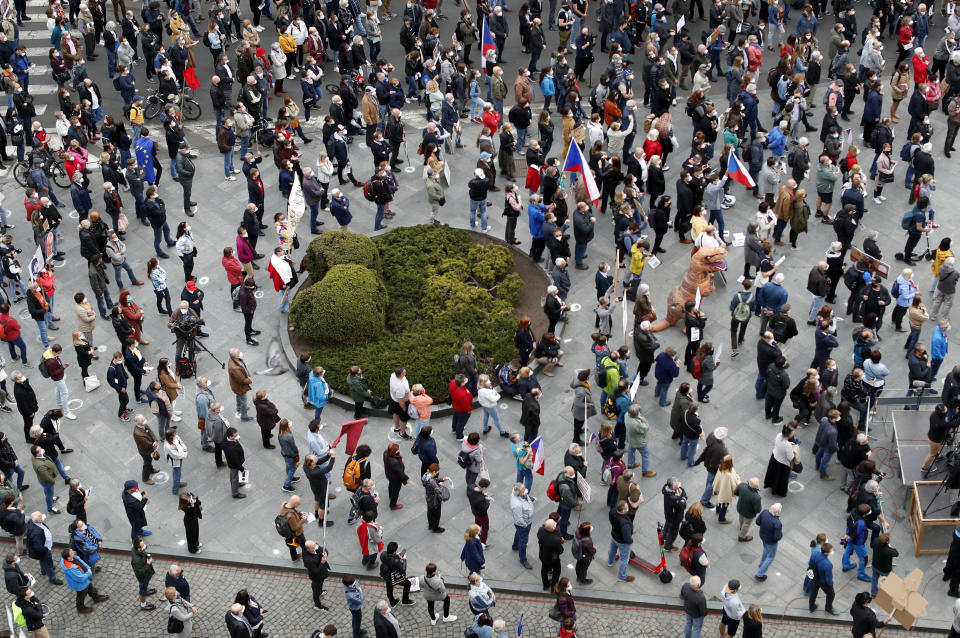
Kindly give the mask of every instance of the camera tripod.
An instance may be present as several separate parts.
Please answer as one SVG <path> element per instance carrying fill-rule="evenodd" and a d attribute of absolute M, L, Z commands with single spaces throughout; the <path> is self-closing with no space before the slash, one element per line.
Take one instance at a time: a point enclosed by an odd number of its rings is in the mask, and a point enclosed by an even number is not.
<path fill-rule="evenodd" d="M 945 505 L 935 510 L 930 509 L 940 495 L 944 490 L 953 489 L 948 486 L 948 482 L 950 478 L 950 471 L 945 475 L 927 506 L 922 512 L 927 516 L 946 509 L 950 506 L 950 518 L 956 518 L 960 517 L 960 499 L 954 501 L 952 505 Z"/>
<path fill-rule="evenodd" d="M 176 361 L 186 358 L 190 365 L 191 371 L 195 372 L 196 368 L 195 360 L 197 349 L 201 350 L 205 352 L 219 364 L 222 370 L 225 369 L 225 363 L 218 359 L 194 334 L 181 338 L 180 337 L 173 343 L 177 346 L 176 351 Z M 180 377 L 188 376 L 181 374 Z"/>

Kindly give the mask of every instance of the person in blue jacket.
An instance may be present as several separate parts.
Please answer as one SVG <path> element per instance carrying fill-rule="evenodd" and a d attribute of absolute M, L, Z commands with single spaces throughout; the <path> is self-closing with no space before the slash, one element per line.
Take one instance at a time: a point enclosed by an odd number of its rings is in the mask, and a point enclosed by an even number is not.
<path fill-rule="evenodd" d="M 485 558 L 482 544 L 478 537 L 480 530 L 480 526 L 476 524 L 471 524 L 464 534 L 465 543 L 462 550 L 460 557 L 464 563 L 469 573 L 480 573 L 485 566 Z"/>
<path fill-rule="evenodd" d="M 348 574 L 341 579 L 344 586 L 344 593 L 347 605 L 352 615 L 352 624 L 353 636 L 359 636 L 363 633 L 362 626 L 362 607 L 364 598 L 363 593 L 358 580 L 353 576 Z"/>
<path fill-rule="evenodd" d="M 528 207 L 528 219 L 532 242 L 529 255 L 536 263 L 541 261 L 545 245 L 543 229 L 547 207 L 540 203 L 540 195 L 531 195 Z"/>
<path fill-rule="evenodd" d="M 777 159 L 781 162 L 786 146 L 786 138 L 782 129 L 788 125 L 782 121 L 780 126 L 772 127 L 767 135 L 767 142 L 768 148 Z"/>
<path fill-rule="evenodd" d="M 658 398 L 660 407 L 667 407 L 671 402 L 667 399 L 669 390 L 672 380 L 679 376 L 679 363 L 676 354 L 676 350 L 672 347 L 667 347 L 665 351 L 660 353 L 655 360 L 655 368 L 654 372 L 657 382 L 655 388 L 655 396 Z"/>
<path fill-rule="evenodd" d="M 831 543 L 825 541 L 820 547 L 820 552 L 813 552 L 808 564 L 808 568 L 813 570 L 814 576 L 809 595 L 809 611 L 813 613 L 818 607 L 816 600 L 819 591 L 823 590 L 826 597 L 825 604 L 826 611 L 835 616 L 842 613 L 832 607 L 835 595 L 832 567 L 829 557 L 832 553 L 833 547 Z"/>
<path fill-rule="evenodd" d="M 847 543 L 842 559 L 842 569 L 844 573 L 857 567 L 859 579 L 866 582 L 872 582 L 872 578 L 868 577 L 865 570 L 868 556 L 867 541 L 869 529 L 865 519 L 871 514 L 871 508 L 869 504 L 863 503 L 858 505 L 856 510 L 849 514 L 846 525 L 846 535 Z M 858 565 L 854 566 L 850 560 L 851 556 L 855 551 L 858 557 Z"/>
<path fill-rule="evenodd" d="M 144 171 L 145 181 L 151 185 L 155 185 L 159 179 L 159 175 L 155 168 L 155 146 L 153 140 L 149 138 L 149 131 L 146 127 L 142 127 L 140 131 L 140 137 L 135 144 L 135 154 L 138 166 Z"/>
<path fill-rule="evenodd" d="M 92 584 L 93 570 L 82 560 L 78 558 L 72 549 L 66 548 L 61 551 L 60 567 L 63 571 L 65 580 L 69 589 L 76 592 L 76 607 L 78 613 L 89 613 L 93 611 L 92 607 L 86 606 L 85 602 L 88 593 L 96 604 L 110 599 L 108 595 L 100 594 Z"/>
<path fill-rule="evenodd" d="M 743 114 L 744 124 L 750 127 L 751 133 L 751 139 L 755 139 L 759 127 L 757 89 L 756 84 L 752 83 L 747 86 L 745 90 L 740 92 L 739 98 L 743 105 Z"/>
<path fill-rule="evenodd" d="M 74 207 L 77 211 L 81 221 L 86 219 L 90 210 L 92 209 L 92 202 L 89 190 L 83 187 L 83 172 L 78 170 L 74 174 L 72 182 L 69 190 Z"/>
<path fill-rule="evenodd" d="M 765 284 L 758 290 L 754 303 L 754 314 L 761 317 L 761 324 L 759 329 L 761 336 L 766 331 L 768 322 L 771 317 L 780 313 L 781 307 L 788 301 L 788 293 L 782 284 L 785 278 L 783 274 L 778 272 L 774 275 L 773 279 Z"/>
<path fill-rule="evenodd" d="M 323 410 L 331 394 L 330 387 L 323 377 L 325 370 L 320 366 L 316 366 L 310 374 L 308 381 L 308 399 L 315 407 L 315 413 L 314 418 L 319 421 Z"/>
<path fill-rule="evenodd" d="M 756 520 L 759 527 L 759 537 L 763 546 L 762 558 L 757 572 L 754 578 L 762 582 L 767 579 L 766 572 L 776 556 L 778 544 L 783 535 L 782 524 L 779 517 L 783 506 L 779 503 L 773 503 L 768 510 L 763 510 L 758 516 Z"/>
<path fill-rule="evenodd" d="M 931 339 L 930 358 L 931 356 L 931 371 L 930 380 L 932 384 L 935 381 L 940 367 L 947 354 L 948 348 L 948 343 L 942 330 L 940 325 L 935 325 Z"/>
<path fill-rule="evenodd" d="M 70 538 L 71 546 L 87 565 L 96 572 L 100 572 L 100 566 L 96 564 L 100 561 L 101 557 L 99 552 L 102 544 L 102 537 L 94 528 L 81 519 L 77 519 L 70 527 Z"/>
<path fill-rule="evenodd" d="M 866 102 L 862 113 L 861 124 L 864 128 L 864 139 L 868 140 L 872 138 L 873 131 L 880 122 L 882 114 L 883 99 L 879 89 L 879 83 L 875 83 L 870 88 L 866 98 Z"/>

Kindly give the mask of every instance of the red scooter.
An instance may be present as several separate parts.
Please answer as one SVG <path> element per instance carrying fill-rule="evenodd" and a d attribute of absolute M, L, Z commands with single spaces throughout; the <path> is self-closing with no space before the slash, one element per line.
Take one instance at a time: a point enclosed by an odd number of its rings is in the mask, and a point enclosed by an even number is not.
<path fill-rule="evenodd" d="M 657 534 L 660 553 L 660 559 L 659 563 L 655 564 L 637 556 L 631 551 L 629 562 L 653 574 L 658 575 L 660 581 L 664 584 L 670 583 L 673 577 L 672 573 L 667 567 L 662 535 L 662 524 L 658 521 L 657 528 Z"/>

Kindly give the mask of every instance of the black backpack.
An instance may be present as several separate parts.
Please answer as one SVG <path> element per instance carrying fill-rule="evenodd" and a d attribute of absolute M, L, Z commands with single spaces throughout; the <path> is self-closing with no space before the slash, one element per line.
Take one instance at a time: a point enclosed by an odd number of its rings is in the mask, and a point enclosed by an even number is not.
<path fill-rule="evenodd" d="M 469 453 L 462 449 L 458 454 L 457 459 L 457 463 L 460 467 L 465 469 L 470 466 L 470 462 Z"/>
<path fill-rule="evenodd" d="M 843 276 L 844 283 L 848 290 L 853 291 L 856 289 L 861 278 L 860 272 L 854 266 L 850 266 L 845 272 Z"/>

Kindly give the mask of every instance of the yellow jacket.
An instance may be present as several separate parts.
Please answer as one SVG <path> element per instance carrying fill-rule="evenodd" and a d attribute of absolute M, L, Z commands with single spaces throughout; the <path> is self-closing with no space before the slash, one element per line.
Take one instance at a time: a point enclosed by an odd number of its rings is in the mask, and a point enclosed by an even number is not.
<path fill-rule="evenodd" d="M 141 107 L 135 105 L 131 105 L 129 111 L 129 115 L 130 121 L 132 125 L 144 125 L 144 118 L 143 111 Z"/>
<path fill-rule="evenodd" d="M 939 277 L 939 272 L 942 265 L 946 259 L 953 256 L 952 251 L 948 250 L 943 251 L 937 248 L 934 253 L 935 254 L 933 262 L 931 264 L 931 269 L 935 277 Z"/>
<path fill-rule="evenodd" d="M 294 38 L 290 33 L 285 33 L 280 35 L 278 39 L 281 49 L 285 53 L 290 53 L 297 50 L 297 46 Z"/>
<path fill-rule="evenodd" d="M 641 274 L 647 260 L 647 256 L 643 252 L 642 248 L 639 241 L 636 241 L 631 247 L 631 260 L 629 269 L 632 274 L 637 275 Z"/>

